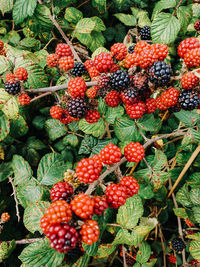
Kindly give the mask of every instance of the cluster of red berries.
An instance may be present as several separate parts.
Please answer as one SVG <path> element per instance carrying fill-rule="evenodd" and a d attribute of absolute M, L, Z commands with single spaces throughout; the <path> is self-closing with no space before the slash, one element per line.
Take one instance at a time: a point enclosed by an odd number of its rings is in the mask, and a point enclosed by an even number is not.
<path fill-rule="evenodd" d="M 59 64 L 59 68 L 65 72 L 73 68 L 74 66 L 74 58 L 73 54 L 69 45 L 64 43 L 61 43 L 56 46 L 55 53 L 53 54 L 49 54 L 47 57 L 47 65 L 50 67 L 55 67 Z"/>
<path fill-rule="evenodd" d="M 5 212 L 1 214 L 1 216 L 0 223 L 4 223 L 8 221 L 10 218 L 10 216 L 8 212 Z"/>
<path fill-rule="evenodd" d="M 76 174 L 80 182 L 88 183 L 92 183 L 99 178 L 102 168 L 103 164 L 106 164 L 111 165 L 120 161 L 122 156 L 121 150 L 118 146 L 111 143 L 110 143 L 104 147 L 100 152 L 99 155 L 95 155 L 91 158 L 84 158 L 80 161 L 78 163 L 76 169 Z M 125 146 L 124 151 L 124 155 L 129 162 L 134 162 L 138 163 L 139 162 L 143 159 L 145 150 L 144 149 L 144 148 L 140 143 L 136 142 L 137 143 L 132 142 Z"/>
<path fill-rule="evenodd" d="M 5 56 L 6 56 L 6 52 L 4 48 L 4 43 L 1 39 L 0 41 L 0 55 Z"/>
<path fill-rule="evenodd" d="M 44 234 L 48 237 L 51 247 L 61 253 L 65 253 L 76 248 L 77 243 L 81 240 L 85 243 L 89 245 L 97 241 L 99 237 L 100 231 L 97 221 L 91 219 L 92 215 L 96 214 L 101 215 L 108 206 L 107 202 L 106 197 L 102 196 L 97 196 L 91 197 L 87 194 L 81 193 L 73 197 L 74 192 L 73 188 L 69 183 L 65 182 L 57 182 L 52 188 L 50 192 L 52 203 L 46 210 L 44 215 L 40 221 L 40 226 Z M 84 220 L 83 224 L 81 225 L 81 229 L 79 232 L 73 225 L 75 217 L 73 213 L 78 216 Z"/>

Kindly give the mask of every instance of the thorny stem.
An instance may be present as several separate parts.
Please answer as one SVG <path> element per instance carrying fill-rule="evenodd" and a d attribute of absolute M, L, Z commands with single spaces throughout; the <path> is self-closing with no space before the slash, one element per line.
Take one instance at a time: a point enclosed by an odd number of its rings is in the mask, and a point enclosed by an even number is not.
<path fill-rule="evenodd" d="M 13 195 L 15 202 L 16 206 L 15 204 L 16 210 L 16 215 L 18 219 L 18 223 L 20 220 L 19 207 L 19 203 L 16 196 L 16 192 L 15 185 L 14 185 L 12 177 L 9 177 L 9 182 L 11 183 L 13 191 Z"/>
<path fill-rule="evenodd" d="M 32 89 L 26 90 L 26 92 L 33 93 L 51 92 L 55 92 L 63 89 L 67 89 L 68 85 L 68 83 L 66 83 L 61 85 L 55 86 L 47 87 L 35 89 Z M 86 82 L 86 86 L 88 87 L 98 85 L 98 82 L 94 81 L 90 82 Z"/>
<path fill-rule="evenodd" d="M 124 267 L 128 267 L 126 261 L 126 255 L 125 254 L 126 250 L 124 246 L 125 245 L 122 245 L 123 259 L 123 265 Z"/>
<path fill-rule="evenodd" d="M 44 238 L 30 238 L 32 239 L 28 239 L 16 240 L 15 243 L 21 245 L 33 243 L 39 241 L 43 239 Z M 9 243 L 13 241 L 2 241 L 4 242 L 8 242 Z"/>
<path fill-rule="evenodd" d="M 31 103 L 35 101 L 48 95 L 52 94 L 52 92 L 47 92 L 45 93 L 33 98 L 33 99 L 30 100 L 30 104 Z"/>

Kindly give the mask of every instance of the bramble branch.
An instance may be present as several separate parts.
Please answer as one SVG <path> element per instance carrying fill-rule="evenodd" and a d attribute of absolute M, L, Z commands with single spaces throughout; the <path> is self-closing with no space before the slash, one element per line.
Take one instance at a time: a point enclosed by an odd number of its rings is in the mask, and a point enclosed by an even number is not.
<path fill-rule="evenodd" d="M 18 219 L 18 223 L 20 220 L 19 205 L 19 203 L 16 196 L 16 192 L 15 185 L 14 185 L 12 177 L 9 177 L 9 182 L 11 183 L 13 191 L 13 194 L 12 194 L 14 198 L 15 202 L 16 211 L 16 215 Z"/>
<path fill-rule="evenodd" d="M 55 86 L 47 87 L 35 89 L 30 89 L 26 90 L 26 92 L 33 93 L 38 93 L 51 92 L 55 92 L 63 89 L 67 89 L 68 85 L 68 83 L 66 83 L 61 85 Z M 94 81 L 90 82 L 86 82 L 86 86 L 89 87 L 93 86 L 98 85 L 98 82 L 97 81 Z"/>

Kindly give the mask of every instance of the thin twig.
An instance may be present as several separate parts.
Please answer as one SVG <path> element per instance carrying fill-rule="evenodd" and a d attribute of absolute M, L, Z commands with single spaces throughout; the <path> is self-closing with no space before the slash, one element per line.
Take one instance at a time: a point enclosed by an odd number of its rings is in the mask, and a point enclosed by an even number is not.
<path fill-rule="evenodd" d="M 184 0 L 180 0 L 176 7 L 175 8 L 172 14 L 172 16 L 175 16 L 177 10 L 183 1 Z"/>
<path fill-rule="evenodd" d="M 31 99 L 30 103 L 34 102 L 35 101 L 48 95 L 52 94 L 52 92 L 47 92 L 45 93 L 33 98 L 34 99 Z"/>
<path fill-rule="evenodd" d="M 49 17 L 50 18 L 52 22 L 58 30 L 59 31 L 63 38 L 70 47 L 75 59 L 79 62 L 82 62 L 80 58 L 74 48 L 72 44 L 65 34 L 63 30 L 62 30 L 60 26 L 54 17 L 50 14 Z"/>
<path fill-rule="evenodd" d="M 9 182 L 11 183 L 13 191 L 13 195 L 15 202 L 16 211 L 16 215 L 18 219 L 18 223 L 20 220 L 19 205 L 19 203 L 16 196 L 16 192 L 15 185 L 14 185 L 12 177 L 9 177 Z"/>
<path fill-rule="evenodd" d="M 166 260 L 165 247 L 164 242 L 163 235 L 160 223 L 158 224 L 160 236 L 162 249 L 163 251 L 163 267 L 166 267 Z"/>
<path fill-rule="evenodd" d="M 68 85 L 68 83 L 66 83 L 61 85 L 55 86 L 47 87 L 35 89 L 32 89 L 26 90 L 26 92 L 33 93 L 50 92 L 55 92 L 63 89 L 67 89 Z M 91 82 L 86 82 L 86 86 L 88 87 L 98 85 L 98 82 L 97 81 L 93 81 Z"/>
<path fill-rule="evenodd" d="M 112 137 L 109 129 L 109 125 L 107 121 L 105 119 L 104 122 L 105 125 L 108 138 L 111 139 Z"/>
<path fill-rule="evenodd" d="M 126 255 L 125 254 L 126 250 L 124 246 L 125 245 L 122 245 L 123 259 L 123 265 L 124 267 L 128 267 L 126 261 Z"/>
<path fill-rule="evenodd" d="M 148 139 L 141 130 L 137 123 L 136 119 L 135 121 L 135 124 L 140 134 L 141 134 L 145 141 L 148 141 Z"/>
<path fill-rule="evenodd" d="M 44 238 L 30 238 L 32 239 L 27 239 L 17 240 L 16 239 L 15 244 L 21 245 L 33 243 L 39 241 L 43 239 Z M 2 241 L 5 242 L 11 243 L 13 241 Z"/>

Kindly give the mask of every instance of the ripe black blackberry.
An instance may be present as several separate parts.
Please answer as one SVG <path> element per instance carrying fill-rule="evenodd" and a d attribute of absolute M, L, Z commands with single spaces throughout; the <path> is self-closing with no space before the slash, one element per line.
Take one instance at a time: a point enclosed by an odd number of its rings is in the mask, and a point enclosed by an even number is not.
<path fill-rule="evenodd" d="M 200 103 L 200 100 L 197 92 L 188 90 L 183 90 L 179 95 L 178 99 L 178 103 L 181 105 L 179 106 L 185 110 L 192 110 L 196 108 L 197 108 Z"/>
<path fill-rule="evenodd" d="M 110 80 L 110 77 L 109 76 L 105 74 L 101 74 L 100 78 L 99 76 L 98 84 L 100 88 L 103 88 L 107 86 Z"/>
<path fill-rule="evenodd" d="M 109 83 L 111 87 L 115 90 L 121 90 L 127 87 L 130 83 L 130 79 L 128 73 L 121 70 L 118 70 L 110 76 L 110 80 Z"/>
<path fill-rule="evenodd" d="M 21 85 L 20 87 L 20 82 L 16 81 L 18 82 L 12 83 L 6 82 L 5 85 L 5 91 L 10 94 L 15 95 L 19 93 L 20 91 Z"/>
<path fill-rule="evenodd" d="M 83 63 L 79 62 L 75 62 L 74 65 L 74 66 L 71 71 L 71 74 L 77 77 L 81 77 L 86 71 L 85 65 Z"/>
<path fill-rule="evenodd" d="M 177 252 L 181 252 L 185 247 L 185 245 L 182 239 L 180 238 L 174 238 L 171 243 L 173 249 Z"/>
<path fill-rule="evenodd" d="M 130 54 L 132 54 L 134 51 L 135 45 L 131 45 L 130 47 L 129 45 L 128 52 Z"/>
<path fill-rule="evenodd" d="M 155 61 L 151 66 L 149 70 L 150 80 L 153 84 L 154 82 L 156 86 L 161 86 L 167 84 L 170 80 L 172 72 L 171 68 L 168 64 L 163 61 Z"/>
<path fill-rule="evenodd" d="M 84 117 L 85 116 L 88 109 L 88 106 L 85 100 L 81 98 L 77 97 L 78 98 L 72 98 L 68 100 L 67 107 L 68 111 L 70 116 L 75 118 L 79 118 L 79 119 Z"/>
<path fill-rule="evenodd" d="M 197 20 L 194 25 L 194 29 L 197 31 L 200 31 L 200 20 Z"/>
<path fill-rule="evenodd" d="M 141 39 L 144 40 L 151 40 L 151 28 L 149 26 L 145 26 L 141 29 L 140 33 Z"/>

